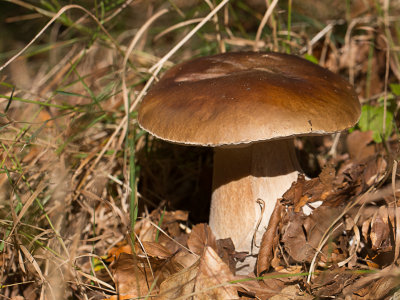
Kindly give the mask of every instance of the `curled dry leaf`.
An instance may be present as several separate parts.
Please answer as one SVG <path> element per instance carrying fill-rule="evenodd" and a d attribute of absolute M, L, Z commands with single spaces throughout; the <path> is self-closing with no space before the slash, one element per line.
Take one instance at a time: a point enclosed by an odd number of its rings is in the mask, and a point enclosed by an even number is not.
<path fill-rule="evenodd" d="M 321 239 L 325 232 L 332 224 L 335 219 L 341 214 L 343 207 L 335 207 L 319 206 L 308 218 L 301 213 L 290 213 L 288 217 L 288 222 L 283 234 L 282 239 L 285 249 L 292 259 L 297 262 L 311 262 L 312 258 L 314 257 L 315 251 Z M 342 226 L 331 233 L 332 238 L 340 234 L 344 227 Z"/>
<path fill-rule="evenodd" d="M 114 275 L 114 279 L 116 284 L 118 295 L 125 299 L 139 297 L 148 295 L 151 284 L 154 279 L 151 271 L 149 266 L 146 261 L 142 260 L 137 257 L 126 253 L 122 253 L 112 266 L 112 268 Z M 111 300 L 117 299 L 112 297 Z"/>
<path fill-rule="evenodd" d="M 375 280 L 369 288 L 368 287 L 369 291 L 366 298 L 371 299 L 384 299 L 389 297 L 393 294 L 395 290 L 399 291 L 400 281 L 400 277 L 390 276 L 391 277 L 383 278 L 379 278 L 376 282 Z M 393 297 L 392 299 L 398 299 L 394 297 Z"/>
<path fill-rule="evenodd" d="M 159 243 L 154 242 L 142 241 L 141 244 L 137 241 L 135 243 L 135 253 L 140 256 L 146 256 L 164 259 L 170 258 L 172 254 L 166 247 Z M 132 254 L 131 245 L 126 241 L 122 241 L 114 247 L 109 250 L 108 255 L 107 262 L 111 262 L 120 257 L 122 253 L 128 254 Z"/>
<path fill-rule="evenodd" d="M 354 193 L 357 184 L 349 184 L 343 176 L 336 179 L 336 174 L 335 169 L 331 166 L 326 166 L 318 177 L 310 180 L 305 180 L 304 174 L 300 174 L 297 181 L 293 183 L 291 187 L 283 196 L 283 203 L 294 206 L 294 212 L 300 212 L 303 207 L 308 204 L 310 209 L 314 209 L 312 203 L 317 202 L 324 202 L 325 205 L 334 206 L 342 205 L 344 201 L 348 200 Z"/>
<path fill-rule="evenodd" d="M 301 290 L 300 289 L 298 285 L 289 285 L 291 286 L 284 287 L 280 292 L 280 293 L 268 299 L 273 300 L 290 300 L 294 299 L 299 300 L 311 300 L 316 298 L 312 296 Z"/>
<path fill-rule="evenodd" d="M 321 297 L 330 297 L 339 295 L 343 290 L 346 287 L 352 284 L 360 276 L 353 273 L 348 273 L 344 272 L 346 268 L 339 268 L 332 271 L 326 271 L 320 276 L 316 277 L 311 286 L 314 295 Z"/>
<path fill-rule="evenodd" d="M 111 263 L 112 262 L 116 259 L 119 258 L 122 253 L 132 254 L 132 250 L 131 247 L 125 240 L 118 243 L 108 251 L 106 261 Z"/>
<path fill-rule="evenodd" d="M 240 292 L 244 295 L 248 296 L 250 298 L 263 299 L 269 299 L 276 295 L 280 295 L 285 286 L 286 282 L 290 281 L 289 278 L 278 278 L 282 273 L 269 273 L 268 278 L 261 280 L 247 280 L 249 276 L 238 275 L 237 278 L 242 278 L 243 282 L 238 282 Z M 273 276 L 276 274 L 276 277 Z"/>
<path fill-rule="evenodd" d="M 220 239 L 216 241 L 218 254 L 222 261 L 226 263 L 233 274 L 235 274 L 236 266 L 236 261 L 241 261 L 242 257 L 244 256 L 244 252 L 236 252 L 235 249 L 234 245 L 231 239 L 227 238 L 228 239 Z"/>
<path fill-rule="evenodd" d="M 373 207 L 375 212 L 372 216 L 363 221 L 362 226 L 362 236 L 364 241 L 370 249 L 363 257 L 370 268 L 380 268 L 385 267 L 392 263 L 394 258 L 394 243 L 398 241 L 393 241 L 393 216 L 395 212 L 394 210 L 385 206 L 378 207 Z M 367 212 L 372 210 L 370 209 L 365 211 Z"/>
<path fill-rule="evenodd" d="M 214 249 L 224 263 L 228 265 L 232 273 L 236 272 L 235 271 L 236 263 L 235 259 L 237 255 L 236 254 L 232 240 L 230 238 L 217 240 L 216 241 L 215 237 L 210 228 L 207 224 L 202 223 L 194 226 L 189 237 L 187 242 L 189 249 L 198 255 L 202 255 L 205 247 L 209 246 Z"/>
<path fill-rule="evenodd" d="M 146 243 L 145 249 L 150 251 L 146 254 L 153 253 L 153 257 L 142 258 L 134 254 L 121 253 L 118 259 L 111 265 L 114 275 L 115 282 L 120 299 L 126 299 L 145 296 L 156 293 L 158 290 L 160 283 L 167 278 L 183 269 L 180 259 L 174 259 L 174 256 L 170 259 L 159 259 L 158 256 L 165 255 L 166 250 L 155 246 L 156 243 Z M 114 300 L 115 298 L 111 297 L 110 299 Z"/>
<path fill-rule="evenodd" d="M 143 241 L 142 244 L 144 248 L 144 251 L 147 256 L 165 259 L 169 258 L 172 254 L 169 250 L 159 243 L 155 242 L 149 242 Z"/>
<path fill-rule="evenodd" d="M 324 234 L 329 228 L 334 228 L 329 238 L 333 239 L 340 235 L 343 230 L 343 224 L 334 225 L 333 223 L 342 212 L 345 206 L 356 196 L 365 191 L 371 185 L 384 164 L 384 160 L 379 156 L 373 156 L 359 164 L 352 163 L 341 169 L 336 177 L 333 168 L 328 166 L 323 171 L 318 178 L 307 181 L 301 176 L 283 196 L 283 203 L 290 205 L 283 222 L 284 224 L 282 231 L 282 241 L 286 251 L 295 262 L 311 262 L 316 249 Z M 377 243 L 381 243 L 383 239 L 387 239 L 387 233 L 380 222 L 381 218 L 376 224 L 377 236 L 374 237 Z M 302 207 L 318 201 L 320 201 L 322 205 L 312 210 L 311 214 L 307 216 L 302 212 Z M 366 236 L 366 228 L 364 225 L 363 230 L 363 235 Z M 333 255 L 335 250 L 328 247 Z M 338 254 L 337 259 L 343 258 Z M 325 253 L 332 259 L 332 255 Z"/>
<path fill-rule="evenodd" d="M 162 212 L 159 210 L 155 210 L 147 217 L 142 219 L 135 224 L 135 232 L 141 241 L 154 241 L 157 233 L 159 230 L 153 224 L 158 224 L 161 217 Z M 188 212 L 179 210 L 171 212 L 167 211 L 163 212 L 163 215 L 161 224 L 161 229 L 163 230 L 173 239 L 181 235 L 183 231 L 179 225 L 182 222 L 186 222 L 188 218 Z M 164 235 L 160 234 L 160 239 L 164 239 Z"/>
<path fill-rule="evenodd" d="M 297 274 L 302 272 L 302 266 L 291 266 L 293 267 L 283 268 L 278 272 L 272 272 L 265 274 L 262 280 L 255 280 L 255 276 L 247 276 L 239 275 L 235 277 L 238 279 L 243 279 L 243 281 L 237 280 L 240 287 L 240 291 L 242 294 L 252 298 L 261 299 L 302 299 L 303 295 L 308 300 L 310 296 L 300 290 L 298 284 L 301 280 Z M 295 286 L 298 298 L 297 297 L 293 298 L 293 293 L 289 292 L 288 286 Z M 282 277 L 283 274 L 288 275 L 288 277 Z M 250 278 L 254 278 L 254 280 L 247 280 Z M 294 274 L 294 276 L 289 276 L 289 274 Z M 278 298 L 271 298 L 275 296 Z"/>
<path fill-rule="evenodd" d="M 236 287 L 228 283 L 235 278 L 234 277 L 227 265 L 223 262 L 215 251 L 211 247 L 207 247 L 205 250 L 200 262 L 199 271 L 195 292 L 198 293 L 197 299 L 239 299 Z"/>
<path fill-rule="evenodd" d="M 391 251 L 389 236 L 390 232 L 388 221 L 389 223 L 387 209 L 385 206 L 381 206 L 378 211 L 378 212 L 374 217 L 371 222 L 371 228 L 370 237 L 372 244 L 372 250 L 376 250 L 388 247 L 389 246 Z"/>
<path fill-rule="evenodd" d="M 186 222 L 188 219 L 189 214 L 188 211 L 178 210 L 174 211 L 170 211 L 164 212 L 163 221 L 164 224 L 169 224 L 175 222 Z"/>
<path fill-rule="evenodd" d="M 371 156 L 375 153 L 375 149 L 376 145 L 372 144 L 373 140 L 372 136 L 373 132 L 369 131 L 362 132 L 358 130 L 355 130 L 346 137 L 346 142 L 349 154 L 352 159 L 359 161 Z"/>
<path fill-rule="evenodd" d="M 195 279 L 198 273 L 199 266 L 200 262 L 199 258 L 194 264 L 169 277 L 161 283 L 160 287 L 159 300 L 167 300 L 172 299 L 174 300 L 182 296 L 189 295 L 193 292 L 195 284 Z"/>
<path fill-rule="evenodd" d="M 191 296 L 195 299 L 239 299 L 235 286 L 228 283 L 235 278 L 226 264 L 221 260 L 216 252 L 210 247 L 207 245 L 200 259 L 190 267 L 183 270 L 165 280 L 160 287 L 160 299 L 176 299 L 182 297 L 183 300 Z"/>
<path fill-rule="evenodd" d="M 279 234 L 277 234 L 277 230 L 282 217 L 281 215 L 284 207 L 279 201 L 277 201 L 266 231 L 264 233 L 262 238 L 257 260 L 257 275 L 259 276 L 270 268 L 271 262 L 274 256 L 274 251 L 279 241 Z"/>
<path fill-rule="evenodd" d="M 375 273 L 369 274 L 365 276 L 360 276 L 354 284 L 348 286 L 342 290 L 343 295 L 352 299 L 397 299 L 391 297 L 398 289 L 400 285 L 400 270 L 396 265 L 391 265 Z"/>
<path fill-rule="evenodd" d="M 217 250 L 217 246 L 215 237 L 207 224 L 201 223 L 203 224 L 198 224 L 193 227 L 190 235 L 187 242 L 189 249 L 200 256 L 203 252 L 205 247 L 208 246 L 212 247 L 216 252 Z"/>

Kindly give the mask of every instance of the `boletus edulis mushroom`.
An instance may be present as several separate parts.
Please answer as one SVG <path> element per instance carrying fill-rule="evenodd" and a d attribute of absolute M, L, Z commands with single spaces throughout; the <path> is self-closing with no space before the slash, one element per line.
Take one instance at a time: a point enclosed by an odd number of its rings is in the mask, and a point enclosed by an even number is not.
<path fill-rule="evenodd" d="M 297 56 L 277 53 L 239 52 L 222 54 L 199 58 L 179 64 L 167 71 L 158 83 L 154 85 L 143 100 L 138 113 L 138 121 L 141 127 L 156 137 L 173 143 L 214 147 L 213 189 L 210 213 L 210 226 L 217 238 L 231 238 L 237 251 L 252 251 L 252 255 L 256 255 L 259 250 L 251 245 L 258 245 L 267 226 L 276 202 L 297 178 L 301 169 L 297 161 L 293 141 L 293 136 L 327 134 L 344 130 L 354 125 L 360 116 L 360 103 L 352 86 L 338 75 Z M 249 264 L 253 266 L 255 262 L 248 259 Z M 265 206 L 262 214 L 261 203 Z"/>

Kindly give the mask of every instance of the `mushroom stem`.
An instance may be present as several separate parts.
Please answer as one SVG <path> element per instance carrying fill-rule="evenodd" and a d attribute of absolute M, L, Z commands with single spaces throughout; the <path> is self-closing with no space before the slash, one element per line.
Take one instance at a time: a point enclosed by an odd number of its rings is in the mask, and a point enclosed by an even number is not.
<path fill-rule="evenodd" d="M 296 157 L 293 139 L 283 139 L 264 142 L 254 143 L 244 147 L 237 147 L 215 148 L 214 157 L 213 189 L 210 214 L 210 226 L 217 238 L 231 238 L 237 251 L 246 251 L 252 254 L 257 254 L 259 245 L 263 234 L 267 226 L 276 202 L 297 178 L 301 169 Z M 264 213 L 261 217 L 261 206 L 257 202 L 258 198 L 264 202 Z M 251 247 L 254 235 L 255 247 Z M 256 229 L 257 224 L 261 218 L 261 222 Z"/>

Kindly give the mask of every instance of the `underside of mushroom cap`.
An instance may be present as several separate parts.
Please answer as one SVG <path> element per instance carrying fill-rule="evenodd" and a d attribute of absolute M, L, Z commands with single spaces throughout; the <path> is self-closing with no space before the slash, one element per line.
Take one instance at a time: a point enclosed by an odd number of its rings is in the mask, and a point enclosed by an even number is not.
<path fill-rule="evenodd" d="M 276 53 L 236 52 L 198 58 L 175 66 L 165 73 L 161 80 L 148 92 L 139 109 L 138 119 L 140 126 L 158 138 L 176 143 L 207 146 L 216 146 L 249 143 L 298 135 L 326 134 L 343 130 L 352 126 L 357 122 L 360 114 L 360 104 L 352 86 L 338 75 L 313 63 L 293 55 Z"/>

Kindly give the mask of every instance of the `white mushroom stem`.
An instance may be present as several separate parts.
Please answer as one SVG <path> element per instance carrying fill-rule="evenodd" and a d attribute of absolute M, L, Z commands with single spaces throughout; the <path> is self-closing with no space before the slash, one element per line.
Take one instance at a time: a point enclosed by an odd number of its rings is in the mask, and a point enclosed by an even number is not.
<path fill-rule="evenodd" d="M 251 247 L 253 238 L 256 231 L 255 245 L 259 246 L 263 234 L 267 226 L 276 202 L 297 178 L 301 169 L 296 157 L 293 139 L 285 139 L 257 143 L 235 148 L 215 148 L 214 159 L 213 189 L 210 216 L 210 226 L 217 238 L 231 238 L 237 251 L 246 251 L 250 253 L 251 249 L 254 255 L 258 253 L 258 247 Z M 257 202 L 258 198 L 264 202 L 265 207 L 263 216 L 261 216 L 261 206 Z M 261 218 L 261 221 L 257 229 L 257 224 Z"/>

